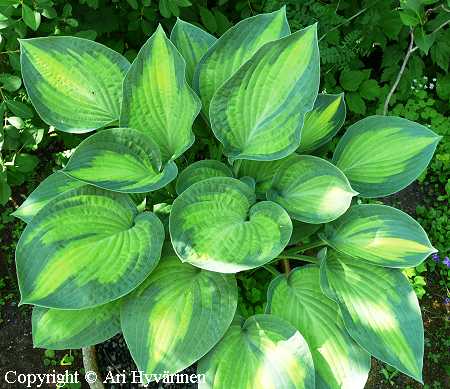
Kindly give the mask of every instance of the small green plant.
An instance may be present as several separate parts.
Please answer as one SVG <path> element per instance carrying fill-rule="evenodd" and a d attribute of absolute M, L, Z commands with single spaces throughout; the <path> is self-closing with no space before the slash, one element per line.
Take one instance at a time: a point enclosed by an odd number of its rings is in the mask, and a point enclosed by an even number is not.
<path fill-rule="evenodd" d="M 394 116 L 370 116 L 350 126 L 338 143 L 331 162 L 316 155 L 336 135 L 346 119 L 343 95 L 319 94 L 319 54 L 316 24 L 291 34 L 283 9 L 241 21 L 217 39 L 192 24 L 178 20 L 168 40 L 161 26 L 148 40 L 131 65 L 123 56 L 95 42 L 70 36 L 21 40 L 21 71 L 28 94 L 41 119 L 61 131 L 80 134 L 98 130 L 77 147 L 64 168 L 45 179 L 14 214 L 28 223 L 16 248 L 16 263 L 22 304 L 33 304 L 33 339 L 36 346 L 51 349 L 81 348 L 96 344 L 122 332 L 138 368 L 150 374 L 176 373 L 198 361 L 198 372 L 206 377 L 200 388 L 300 388 L 331 387 L 364 388 L 372 355 L 421 382 L 422 376 L 423 327 L 417 298 L 401 269 L 415 267 L 435 251 L 419 224 L 403 212 L 384 205 L 352 203 L 356 197 L 375 198 L 397 192 L 415 180 L 428 165 L 440 137 L 422 125 Z M 265 310 L 246 318 L 235 314 L 239 300 L 236 273 L 247 300 L 262 301 L 259 289 L 246 279 L 244 272 L 266 271 L 274 276 L 268 288 Z M 179 175 L 178 165 L 189 164 Z M 196 137 L 203 146 L 193 147 Z"/>

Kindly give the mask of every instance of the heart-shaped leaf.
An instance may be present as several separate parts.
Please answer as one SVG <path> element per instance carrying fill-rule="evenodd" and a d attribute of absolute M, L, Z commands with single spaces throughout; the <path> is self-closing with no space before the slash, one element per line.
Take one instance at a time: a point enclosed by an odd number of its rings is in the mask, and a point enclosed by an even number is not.
<path fill-rule="evenodd" d="M 233 177 L 233 174 L 229 167 L 223 163 L 219 161 L 213 160 L 202 160 L 193 163 L 181 172 L 177 180 L 176 186 L 176 190 L 178 194 L 180 194 L 194 183 L 199 182 L 205 179 L 216 177 Z"/>
<path fill-rule="evenodd" d="M 330 245 L 341 252 L 376 265 L 391 267 L 413 267 L 419 265 L 427 256 L 436 251 L 432 246 L 424 230 L 413 218 L 401 211 L 385 205 L 365 204 L 352 206 L 346 214 L 331 224 L 327 224 L 325 230 L 325 238 Z"/>
<path fill-rule="evenodd" d="M 117 300 L 97 307 L 81 310 L 65 310 L 44 308 L 36 306 L 33 308 L 32 323 L 33 345 L 37 347 L 56 350 L 73 349 L 77 349 L 94 345 L 100 343 L 109 339 L 120 332 L 120 324 L 119 311 L 121 300 Z"/>
<path fill-rule="evenodd" d="M 121 322 L 123 334 L 138 368 L 150 374 L 176 373 L 189 366 L 207 353 L 222 337 L 232 322 L 237 305 L 237 285 L 234 276 L 200 270 L 188 264 L 182 264 L 175 255 L 162 259 L 159 265 L 146 281 L 126 299 L 121 311 Z"/>
<path fill-rule="evenodd" d="M 351 204 L 352 197 L 357 194 L 351 187 L 345 175 L 337 168 L 326 160 L 314 156 L 304 155 L 296 155 L 281 165 L 273 179 L 272 185 L 267 194 L 267 198 L 283 206 L 294 219 L 308 223 L 317 224 L 329 222 L 344 214 Z"/>
<path fill-rule="evenodd" d="M 84 186 L 87 184 L 69 177 L 60 171 L 57 171 L 49 176 L 43 181 L 39 185 L 12 215 L 21 219 L 27 223 L 29 223 L 36 214 L 51 200 L 57 196 L 70 190 Z"/>
<path fill-rule="evenodd" d="M 266 311 L 291 323 L 303 336 L 307 342 L 313 358 L 316 375 L 316 389 L 335 389 L 346 388 L 351 389 L 364 388 L 370 367 L 370 355 L 357 344 L 346 331 L 338 306 L 335 302 L 324 295 L 320 288 L 319 266 L 305 266 L 296 268 L 287 276 L 281 274 L 271 282 L 268 291 L 268 303 Z"/>
<path fill-rule="evenodd" d="M 241 21 L 224 33 L 202 58 L 195 71 L 193 84 L 195 89 L 199 92 L 203 105 L 203 112 L 208 116 L 211 99 L 218 88 L 239 69 L 239 67 L 252 57 L 260 47 L 266 43 L 280 38 L 289 35 L 290 31 L 286 15 L 285 6 L 279 10 L 271 13 L 262 14 L 251 17 Z"/>
<path fill-rule="evenodd" d="M 424 337 L 421 313 L 415 292 L 400 270 L 371 265 L 357 259 L 331 251 L 321 265 L 321 278 L 322 290 L 339 305 L 346 328 L 352 338 L 375 357 L 387 363 L 406 374 L 421 382 L 422 378 L 422 366 Z"/>
<path fill-rule="evenodd" d="M 230 160 L 242 159 L 261 160 L 275 160 L 283 158 L 295 151 L 300 146 L 300 137 L 305 113 L 312 109 L 317 95 L 319 84 L 319 55 L 316 24 L 283 38 L 266 44 L 229 79 L 219 88 L 212 99 L 209 111 L 212 131 L 224 146 L 224 152 Z"/>
<path fill-rule="evenodd" d="M 158 147 L 149 136 L 142 132 L 128 128 L 116 128 L 101 131 L 84 140 L 77 148 L 63 171 L 70 176 L 74 178 L 107 190 L 122 192 L 143 193 L 157 190 L 165 186 L 177 176 L 177 165 L 171 160 L 162 168 L 161 156 Z"/>
<path fill-rule="evenodd" d="M 125 295 L 139 285 L 153 269 L 158 262 L 164 237 L 164 230 L 161 222 L 155 215 L 149 212 L 138 214 L 135 205 L 128 195 L 104 191 L 91 186 L 85 186 L 67 192 L 57 197 L 46 205 L 27 226 L 20 239 L 16 249 L 16 262 L 19 285 L 22 298 L 21 303 L 34 304 L 50 308 L 69 309 L 84 309 L 107 303 Z"/>
<path fill-rule="evenodd" d="M 255 195 L 251 188 L 246 184 L 234 178 L 218 177 L 201 181 L 189 187 L 174 201 L 170 217 L 170 233 L 173 246 L 177 254 L 183 261 L 204 269 L 226 273 L 232 273 L 261 266 L 277 257 L 288 243 L 292 232 L 292 223 L 287 213 L 278 205 L 272 202 L 266 201 L 255 204 Z"/>
<path fill-rule="evenodd" d="M 301 141 L 298 153 L 306 153 L 316 149 L 330 141 L 337 133 L 342 126 L 345 120 L 346 112 L 344 98 L 343 94 L 334 95 L 330 94 L 319 94 L 314 104 L 314 109 L 306 114 L 302 130 Z"/>
<path fill-rule="evenodd" d="M 223 338 L 198 364 L 197 374 L 205 374 L 205 382 L 199 382 L 199 389 L 227 389 L 272 388 L 295 389 L 310 389 L 315 387 L 315 382 L 313 361 L 307 343 L 298 331 L 289 323 L 273 315 L 254 315 L 245 321 L 241 318 L 236 318 Z"/>
<path fill-rule="evenodd" d="M 170 39 L 180 52 L 185 60 L 186 62 L 186 71 L 188 82 L 191 83 L 193 79 L 194 72 L 197 65 L 208 50 L 217 40 L 214 36 L 210 34 L 198 27 L 190 23 L 184 21 L 178 18 L 171 32 Z"/>
<path fill-rule="evenodd" d="M 54 37 L 49 37 L 20 40 L 22 76 L 29 96 L 40 117 L 48 124 L 53 126 L 62 131 L 74 133 L 88 132 L 108 125 L 118 120 L 122 95 L 122 83 L 130 64 L 122 55 L 96 42 L 76 37 Z"/>
<path fill-rule="evenodd" d="M 361 197 L 382 197 L 397 192 L 407 186 L 419 176 L 431 160 L 437 144 L 441 138 L 426 127 L 414 122 L 399 117 L 383 116 L 370 116 L 350 126 L 339 142 L 333 157 L 333 161 L 346 175 L 354 188 L 359 192 Z"/>
<path fill-rule="evenodd" d="M 167 38 L 161 25 L 142 47 L 125 78 L 123 86 L 123 101 L 120 119 L 120 126 L 134 128 L 147 134 L 159 147 L 164 161 L 168 159 L 175 159 L 190 147 L 194 141 L 194 136 L 192 132 L 192 124 L 200 110 L 201 104 L 199 99 L 186 83 L 185 72 L 186 65 L 183 58 L 171 41 Z"/>

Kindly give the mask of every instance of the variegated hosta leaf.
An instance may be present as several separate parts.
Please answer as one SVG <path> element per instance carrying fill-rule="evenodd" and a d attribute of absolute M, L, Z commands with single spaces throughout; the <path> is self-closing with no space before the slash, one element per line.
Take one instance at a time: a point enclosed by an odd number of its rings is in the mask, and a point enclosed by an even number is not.
<path fill-rule="evenodd" d="M 129 128 L 116 128 L 101 131 L 84 140 L 77 148 L 63 171 L 70 176 L 74 178 L 107 190 L 120 192 L 143 193 L 157 190 L 165 186 L 177 176 L 177 165 L 171 160 L 163 167 L 160 152 L 157 145 L 145 133 Z"/>
<path fill-rule="evenodd" d="M 180 194 L 194 183 L 201 181 L 208 178 L 219 177 L 233 177 L 233 173 L 228 166 L 221 162 L 216 160 L 202 160 L 193 163 L 181 172 L 177 180 L 176 186 L 176 190 L 178 194 Z"/>
<path fill-rule="evenodd" d="M 357 194 L 351 187 L 345 175 L 337 168 L 326 160 L 314 156 L 304 155 L 297 155 L 281 165 L 273 179 L 272 185 L 267 194 L 267 198 L 283 206 L 294 219 L 308 223 L 317 224 L 329 222 L 344 214 L 351 204 L 352 197 Z"/>
<path fill-rule="evenodd" d="M 331 140 L 337 133 L 344 123 L 346 114 L 346 109 L 343 94 L 334 95 L 330 94 L 319 94 L 314 104 L 314 109 L 306 114 L 302 130 L 301 141 L 298 153 L 306 153 L 318 148 Z"/>
<path fill-rule="evenodd" d="M 383 116 L 370 116 L 350 126 L 339 142 L 333 157 L 333 161 L 346 175 L 354 188 L 359 192 L 361 197 L 382 197 L 396 192 L 407 186 L 419 176 L 431 160 L 437 144 L 441 138 L 426 127 L 414 122 L 399 117 Z"/>
<path fill-rule="evenodd" d="M 290 31 L 286 16 L 285 7 L 277 11 L 270 13 L 257 15 L 241 21 L 224 33 L 202 58 L 197 67 L 194 76 L 193 84 L 195 89 L 199 92 L 203 105 L 203 110 L 206 115 L 209 115 L 209 108 L 212 97 L 218 88 L 239 69 L 239 67 L 252 57 L 261 46 L 268 42 L 273 41 L 285 36 L 289 35 Z"/>
<path fill-rule="evenodd" d="M 311 389 L 315 388 L 314 368 L 312 358 L 306 342 L 300 333 L 289 323 L 273 315 L 254 315 L 245 321 L 239 317 L 234 320 L 230 328 L 220 342 L 198 363 L 197 374 L 205 374 L 205 382 L 199 382 L 199 389 L 241 389 L 260 388 Z"/>
<path fill-rule="evenodd" d="M 16 263 L 22 303 L 33 304 L 50 308 L 69 309 L 83 309 L 107 303 L 125 295 L 139 285 L 153 269 L 158 262 L 164 238 L 164 232 L 162 224 L 156 216 L 149 212 L 138 214 L 135 205 L 128 195 L 109 192 L 90 186 L 85 186 L 67 192 L 57 197 L 46 205 L 27 226 L 20 239 L 16 249 Z"/>
<path fill-rule="evenodd" d="M 170 39 L 180 52 L 185 60 L 186 62 L 186 71 L 188 82 L 192 83 L 194 72 L 197 65 L 208 50 L 217 40 L 214 36 L 210 34 L 198 27 L 190 23 L 183 21 L 178 18 L 171 32 Z"/>
<path fill-rule="evenodd" d="M 100 343 L 109 339 L 120 332 L 120 316 L 119 318 L 121 300 L 117 300 L 97 307 L 80 310 L 65 310 L 39 307 L 37 306 L 33 307 L 32 324 L 33 343 L 34 347 L 38 347 L 57 350 L 72 349 L 77 349 L 94 345 Z"/>
<path fill-rule="evenodd" d="M 414 267 L 421 263 L 427 256 L 436 251 L 432 246 L 424 230 L 413 218 L 401 211 L 385 205 L 366 204 L 352 206 L 346 214 L 331 224 L 327 224 L 325 230 L 325 238 L 330 245 L 339 251 L 375 265 L 391 267 Z"/>
<path fill-rule="evenodd" d="M 142 47 L 125 78 L 123 88 L 124 93 L 120 121 L 120 126 L 134 128 L 147 134 L 159 147 L 164 161 L 168 159 L 175 159 L 191 146 L 194 141 L 194 136 L 192 132 L 192 124 L 200 110 L 201 104 L 199 99 L 187 84 L 185 76 L 185 61 L 176 48 L 166 36 L 160 25 L 157 30 Z"/>
<path fill-rule="evenodd" d="M 305 266 L 296 268 L 288 276 L 280 275 L 271 282 L 268 291 L 268 304 L 266 312 L 282 318 L 291 323 L 304 337 L 308 344 L 313 358 L 316 375 L 316 389 L 353 389 L 364 388 L 370 367 L 370 355 L 355 342 L 346 331 L 338 306 L 335 302 L 324 295 L 320 288 L 319 266 Z"/>
<path fill-rule="evenodd" d="M 301 130 L 305 113 L 311 110 L 317 95 L 319 84 L 319 55 L 316 24 L 290 35 L 265 45 L 229 79 L 217 90 L 211 102 L 210 109 L 211 127 L 215 135 L 224 146 L 224 152 L 230 159 L 275 160 L 285 157 L 293 152 L 299 147 Z"/>
<path fill-rule="evenodd" d="M 188 264 L 184 264 L 175 256 L 162 259 L 159 265 L 145 282 L 125 300 L 121 312 L 122 329 L 125 339 L 138 368 L 150 374 L 176 373 L 189 366 L 207 353 L 220 339 L 229 327 L 235 313 L 237 302 L 237 286 L 234 276 L 200 270 Z"/>
<path fill-rule="evenodd" d="M 271 188 L 272 180 L 279 167 L 287 160 L 294 157 L 296 155 L 294 154 L 279 160 L 271 161 L 242 160 L 239 169 L 239 176 L 242 177 L 247 176 L 251 177 L 255 180 L 256 184 L 256 193 L 259 198 L 266 198 L 266 192 Z"/>
<path fill-rule="evenodd" d="M 43 181 L 39 185 L 13 214 L 14 216 L 20 218 L 28 224 L 36 214 L 51 200 L 57 196 L 72 189 L 78 188 L 86 185 L 86 184 L 78 180 L 73 179 L 60 171 L 57 171 L 49 176 Z"/>
<path fill-rule="evenodd" d="M 47 124 L 55 126 L 59 130 L 67 132 L 78 133 L 88 132 L 105 126 L 118 120 L 122 95 L 122 83 L 130 64 L 122 55 L 94 41 L 73 37 L 54 37 L 49 37 L 20 40 L 22 75 L 28 94 L 33 104 L 40 116 Z"/>
<path fill-rule="evenodd" d="M 170 217 L 170 233 L 173 246 L 177 254 L 183 261 L 204 269 L 226 273 L 232 273 L 257 267 L 262 265 L 277 257 L 288 243 L 292 232 L 292 223 L 286 211 L 281 207 L 273 202 L 265 201 L 255 204 L 255 195 L 253 190 L 246 184 L 234 178 L 218 177 L 201 181 L 189 187 L 174 201 Z"/>
<path fill-rule="evenodd" d="M 371 265 L 360 260 L 329 250 L 328 258 L 321 265 L 321 284 L 324 292 L 338 303 L 347 330 L 354 340 L 375 357 L 385 362 L 406 374 L 421 382 L 422 378 L 422 365 L 424 336 L 421 314 L 416 295 L 408 281 L 400 270 Z"/>

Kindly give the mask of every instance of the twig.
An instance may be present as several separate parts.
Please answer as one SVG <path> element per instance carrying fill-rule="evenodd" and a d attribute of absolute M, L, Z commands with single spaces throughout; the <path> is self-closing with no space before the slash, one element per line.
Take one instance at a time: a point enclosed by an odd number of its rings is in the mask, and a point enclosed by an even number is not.
<path fill-rule="evenodd" d="M 359 11 L 355 14 L 350 17 L 343 22 L 334 27 L 329 30 L 319 38 L 319 42 L 320 41 L 329 33 L 335 30 L 348 23 L 352 20 L 360 15 L 366 11 L 370 7 L 366 7 Z"/>
<path fill-rule="evenodd" d="M 103 385 L 101 376 L 97 364 L 95 347 L 95 346 L 82 348 L 83 362 L 84 368 L 86 373 L 90 374 L 90 378 L 95 382 L 88 382 L 91 389 L 104 389 L 104 385 Z"/>
<path fill-rule="evenodd" d="M 290 273 L 291 267 L 290 269 L 290 264 L 288 259 L 283 259 L 281 262 L 282 267 L 284 272 L 286 275 L 286 276 Z"/>

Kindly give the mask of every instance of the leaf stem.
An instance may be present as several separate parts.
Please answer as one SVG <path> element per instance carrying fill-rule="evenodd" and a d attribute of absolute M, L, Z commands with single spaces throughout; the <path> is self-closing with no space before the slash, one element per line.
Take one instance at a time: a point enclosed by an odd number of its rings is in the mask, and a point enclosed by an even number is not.
<path fill-rule="evenodd" d="M 264 265 L 263 268 L 275 276 L 277 276 L 281 273 L 277 271 L 273 266 L 269 265 Z"/>
<path fill-rule="evenodd" d="M 302 246 L 298 248 L 297 252 L 303 252 L 313 248 L 325 246 L 326 244 L 327 243 L 321 240 L 319 240 L 303 246 Z"/>
<path fill-rule="evenodd" d="M 286 260 L 289 259 L 294 260 L 298 260 L 307 262 L 312 263 L 319 263 L 319 260 L 316 258 L 311 256 L 303 255 L 289 255 L 283 256 L 285 255 L 280 255 L 279 254 L 278 259 Z"/>
<path fill-rule="evenodd" d="M 288 259 L 282 259 L 281 261 L 281 265 L 286 276 L 289 274 L 291 269 L 290 264 Z"/>

